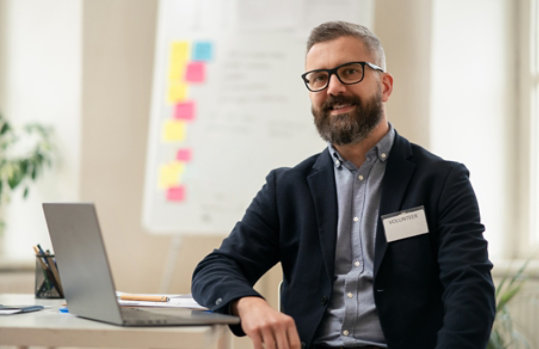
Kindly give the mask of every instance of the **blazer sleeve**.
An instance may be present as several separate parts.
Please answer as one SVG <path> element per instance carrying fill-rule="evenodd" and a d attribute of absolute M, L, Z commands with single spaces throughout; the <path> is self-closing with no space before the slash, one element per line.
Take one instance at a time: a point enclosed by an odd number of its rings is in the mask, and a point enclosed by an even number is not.
<path fill-rule="evenodd" d="M 480 215 L 476 197 L 468 177 L 468 170 L 461 164 L 456 164 L 448 173 L 439 198 L 437 210 L 439 235 L 438 250 L 439 277 L 443 288 L 442 299 L 444 308 L 443 325 L 437 335 L 437 349 L 448 348 L 486 348 L 495 314 L 495 303 L 494 288 L 490 272 L 492 265 L 488 259 L 487 242 L 483 237 L 484 226 L 480 223 Z"/>
<path fill-rule="evenodd" d="M 266 178 L 266 183 L 254 198 L 241 221 L 237 223 L 228 237 L 223 241 L 221 246 L 203 259 L 195 268 L 192 279 L 192 295 L 197 302 L 215 312 L 228 313 L 231 302 L 245 296 L 262 296 L 252 288 L 254 283 L 268 270 L 277 263 L 279 257 L 278 248 L 278 220 L 275 202 L 276 180 L 278 170 L 274 170 Z M 236 335 L 243 335 L 240 326 L 231 326 Z"/>

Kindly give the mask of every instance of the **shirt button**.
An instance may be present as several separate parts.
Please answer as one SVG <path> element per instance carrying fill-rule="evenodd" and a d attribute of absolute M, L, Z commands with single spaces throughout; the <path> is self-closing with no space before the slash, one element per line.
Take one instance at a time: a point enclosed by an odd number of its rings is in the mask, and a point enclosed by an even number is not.
<path fill-rule="evenodd" d="M 354 222 L 358 222 L 359 220 L 359 218 L 358 217 L 354 217 L 353 220 Z"/>
<path fill-rule="evenodd" d="M 359 267 L 360 266 L 360 262 L 357 260 L 355 261 L 354 262 L 354 266 Z"/>
<path fill-rule="evenodd" d="M 364 180 L 364 176 L 363 175 L 359 175 L 358 178 L 361 182 L 362 181 Z"/>
<path fill-rule="evenodd" d="M 342 334 L 345 336 L 348 336 L 349 335 L 349 331 L 347 330 L 343 330 Z"/>
<path fill-rule="evenodd" d="M 339 160 L 335 160 L 334 164 L 336 164 L 334 165 L 338 167 L 342 164 L 341 163 Z"/>
<path fill-rule="evenodd" d="M 325 306 L 326 305 L 328 304 L 328 300 L 329 300 L 327 296 L 323 296 L 321 299 L 321 304 Z"/>
<path fill-rule="evenodd" d="M 350 292 L 348 293 L 347 294 L 348 298 L 353 298 L 353 294 Z"/>
<path fill-rule="evenodd" d="M 220 305 L 222 302 L 223 301 L 222 298 L 218 298 L 215 302 L 216 305 Z"/>
<path fill-rule="evenodd" d="M 387 154 L 385 153 L 381 153 L 380 155 L 382 159 L 385 159 L 387 156 Z"/>

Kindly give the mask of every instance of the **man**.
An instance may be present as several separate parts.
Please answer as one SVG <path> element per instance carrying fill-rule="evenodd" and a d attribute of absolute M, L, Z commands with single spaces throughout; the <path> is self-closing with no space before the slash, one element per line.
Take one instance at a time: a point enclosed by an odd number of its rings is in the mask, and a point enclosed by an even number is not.
<path fill-rule="evenodd" d="M 476 349 L 486 347 L 495 312 L 494 289 L 490 273 L 492 265 L 489 261 L 476 199 L 464 165 L 443 160 L 400 136 L 388 122 L 384 105 L 392 93 L 393 77 L 385 71 L 384 52 L 378 39 L 365 27 L 343 22 L 331 22 L 315 27 L 307 43 L 306 72 L 302 76 L 309 91 L 315 123 L 320 134 L 328 143 L 327 149 L 292 168 L 283 168 L 272 171 L 242 218 L 220 247 L 201 261 L 194 272 L 192 291 L 196 300 L 214 311 L 237 314 L 242 324 L 231 329 L 237 334 L 248 334 L 255 348 L 371 348 L 412 349 L 425 348 Z M 283 271 L 282 313 L 272 309 L 252 287 L 256 280 L 277 262 L 281 262 Z"/>

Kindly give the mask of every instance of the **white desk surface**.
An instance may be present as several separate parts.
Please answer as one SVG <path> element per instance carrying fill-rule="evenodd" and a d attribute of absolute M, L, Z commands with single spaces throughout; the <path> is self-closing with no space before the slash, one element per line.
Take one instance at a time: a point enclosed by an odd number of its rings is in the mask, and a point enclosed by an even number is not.
<path fill-rule="evenodd" d="M 52 347 L 68 346 L 73 347 L 110 347 L 133 348 L 148 348 L 205 349 L 209 348 L 224 349 L 229 348 L 229 331 L 226 325 L 202 326 L 155 327 L 122 327 L 80 318 L 68 313 L 60 313 L 59 308 L 65 301 L 61 299 L 37 299 L 31 294 L 0 294 L 0 304 L 13 305 L 21 305 L 40 304 L 46 306 L 46 309 L 35 312 L 10 315 L 0 315 L 0 345 L 14 345 L 23 347 L 33 345 Z"/>

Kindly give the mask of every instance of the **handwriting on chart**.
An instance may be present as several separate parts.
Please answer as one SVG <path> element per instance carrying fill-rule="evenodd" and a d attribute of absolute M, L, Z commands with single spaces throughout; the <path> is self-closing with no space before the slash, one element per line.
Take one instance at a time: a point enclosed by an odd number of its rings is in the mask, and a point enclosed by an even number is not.
<path fill-rule="evenodd" d="M 193 41 L 182 40 L 171 42 L 168 60 L 168 77 L 164 99 L 168 105 L 172 106 L 171 113 L 162 121 L 161 144 L 164 153 L 168 153 L 171 146 L 177 148 L 172 158 L 167 162 L 159 164 L 158 188 L 162 193 L 165 200 L 169 202 L 182 202 L 188 199 L 188 189 L 189 183 L 184 182 L 184 175 L 189 168 L 195 152 L 185 143 L 189 130 L 189 126 L 196 121 L 197 101 L 190 97 L 190 89 L 205 84 L 207 76 L 207 65 L 213 60 L 214 52 L 213 43 L 208 41 Z"/>
<path fill-rule="evenodd" d="M 252 51 L 242 50 L 238 48 L 228 51 L 218 80 L 220 84 L 219 89 L 222 93 L 219 97 L 221 102 L 237 105 L 238 102 L 243 103 L 250 103 L 255 105 L 266 104 L 273 104 L 276 102 L 285 102 L 289 100 L 285 89 L 275 89 L 275 85 L 271 83 L 278 77 L 282 75 L 283 66 L 287 64 L 287 55 L 277 50 L 273 51 L 269 50 Z"/>
<path fill-rule="evenodd" d="M 284 110 L 298 101 L 290 96 L 289 88 L 275 88 L 275 80 L 284 75 L 283 68 L 289 65 L 289 55 L 276 49 L 266 48 L 255 49 L 242 47 L 238 45 L 227 49 L 221 56 L 220 69 L 215 71 L 216 76 L 211 78 L 216 82 L 218 92 L 214 104 L 220 106 L 207 116 L 212 119 L 207 124 L 207 132 L 212 135 L 225 133 L 235 137 L 243 138 L 247 135 L 259 135 L 263 140 L 273 136 L 267 134 L 271 123 L 280 122 Z"/>

